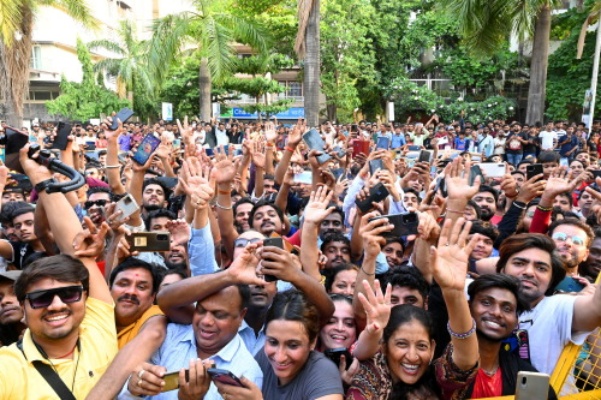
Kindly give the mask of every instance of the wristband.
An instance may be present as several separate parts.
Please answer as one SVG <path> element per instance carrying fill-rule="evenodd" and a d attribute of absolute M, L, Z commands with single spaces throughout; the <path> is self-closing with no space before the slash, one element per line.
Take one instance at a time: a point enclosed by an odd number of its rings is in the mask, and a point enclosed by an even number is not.
<path fill-rule="evenodd" d="M 522 202 L 517 201 L 513 201 L 512 205 L 513 204 L 516 207 L 523 210 L 526 210 L 527 206 L 527 204 Z"/>
<path fill-rule="evenodd" d="M 269 148 L 273 148 L 274 146 L 274 144 L 269 142 L 267 144 L 266 142 L 266 147 Z"/>
<path fill-rule="evenodd" d="M 231 193 L 231 191 L 222 190 L 218 190 L 218 194 L 226 195 L 230 195 Z"/>
<path fill-rule="evenodd" d="M 287 151 L 289 151 L 293 153 L 295 152 L 295 149 L 291 148 L 290 146 L 286 146 L 285 149 Z"/>
<path fill-rule="evenodd" d="M 537 209 L 538 209 L 544 212 L 548 212 L 552 211 L 553 208 L 551 207 L 547 208 L 539 205 L 537 205 Z"/>
<path fill-rule="evenodd" d="M 121 168 L 121 165 L 109 165 L 105 166 L 105 169 L 114 169 Z"/>
<path fill-rule="evenodd" d="M 471 329 L 467 332 L 463 333 L 459 333 L 455 332 L 451 329 L 450 322 L 450 320 L 447 324 L 447 329 L 449 334 L 453 337 L 462 340 L 466 339 L 475 333 L 476 329 L 476 323 L 474 319 L 472 319 L 473 323 L 473 325 Z"/>
<path fill-rule="evenodd" d="M 226 207 L 221 205 L 217 202 L 216 201 L 215 206 L 224 210 L 230 210 L 232 209 L 231 205 L 230 207 Z"/>
<path fill-rule="evenodd" d="M 369 276 L 373 276 L 376 274 L 374 273 L 368 273 L 364 270 L 362 266 L 360 268 L 363 273 Z"/>
<path fill-rule="evenodd" d="M 465 212 L 461 212 L 456 210 L 452 210 L 447 208 L 446 210 L 447 214 L 448 212 L 453 213 L 460 214 L 458 215 L 463 215 L 464 213 Z"/>
<path fill-rule="evenodd" d="M 52 193 L 52 191 L 47 191 L 49 187 L 56 183 L 55 179 L 51 178 L 46 180 L 42 181 L 35 185 L 34 189 L 35 189 L 38 194 L 43 192 L 46 191 L 48 193 Z"/>

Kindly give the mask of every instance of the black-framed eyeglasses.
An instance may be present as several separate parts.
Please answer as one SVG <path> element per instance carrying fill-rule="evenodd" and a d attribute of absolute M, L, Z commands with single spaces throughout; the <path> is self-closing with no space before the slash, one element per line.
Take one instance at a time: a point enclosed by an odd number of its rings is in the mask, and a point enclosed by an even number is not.
<path fill-rule="evenodd" d="M 249 239 L 243 238 L 239 238 L 234 241 L 234 247 L 237 248 L 243 248 L 247 246 L 248 244 L 252 244 L 257 243 L 263 240 L 264 239 L 258 238 L 253 238 Z"/>
<path fill-rule="evenodd" d="M 54 300 L 55 296 L 59 296 L 61 301 L 66 304 L 71 304 L 81 300 L 83 291 L 83 287 L 79 285 L 69 286 L 46 290 L 42 290 L 26 293 L 25 298 L 29 300 L 30 306 L 34 309 L 45 308 L 51 305 Z"/>
<path fill-rule="evenodd" d="M 88 209 L 94 206 L 100 207 L 104 207 L 108 202 L 108 200 L 102 199 L 98 200 L 92 201 L 87 201 L 84 203 L 85 209 Z"/>

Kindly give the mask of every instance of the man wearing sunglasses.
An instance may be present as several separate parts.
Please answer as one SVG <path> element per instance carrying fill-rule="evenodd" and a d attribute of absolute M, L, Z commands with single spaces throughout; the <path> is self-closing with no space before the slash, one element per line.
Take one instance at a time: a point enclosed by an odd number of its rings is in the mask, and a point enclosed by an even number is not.
<path fill-rule="evenodd" d="M 21 342 L 0 349 L 0 399 L 32 398 L 58 398 L 67 399 L 84 398 L 102 375 L 117 352 L 117 338 L 115 325 L 113 300 L 103 276 L 95 263 L 95 258 L 102 247 L 106 230 L 97 231 L 92 225 L 90 234 L 84 234 L 77 216 L 63 193 L 47 193 L 46 186 L 52 179 L 52 172 L 28 157 L 29 144 L 20 151 L 20 162 L 39 195 L 38 205 L 53 211 L 47 213 L 48 224 L 54 235 L 57 246 L 63 254 L 39 259 L 31 264 L 21 274 L 15 284 L 15 294 L 23 308 L 28 327 Z"/>
<path fill-rule="evenodd" d="M 87 214 L 95 225 L 99 227 L 106 218 L 105 212 L 105 208 L 109 203 L 110 205 L 111 197 L 110 191 L 106 188 L 100 187 L 96 187 L 88 190 L 88 200 L 84 203 L 84 207 Z"/>
<path fill-rule="evenodd" d="M 566 218 L 568 219 L 557 220 L 551 224 L 548 231 L 548 235 L 553 239 L 557 248 L 557 253 L 564 262 L 564 267 L 568 276 L 578 276 L 578 266 L 587 259 L 589 254 L 589 247 L 594 236 L 592 230 L 586 223 L 574 218 Z"/>

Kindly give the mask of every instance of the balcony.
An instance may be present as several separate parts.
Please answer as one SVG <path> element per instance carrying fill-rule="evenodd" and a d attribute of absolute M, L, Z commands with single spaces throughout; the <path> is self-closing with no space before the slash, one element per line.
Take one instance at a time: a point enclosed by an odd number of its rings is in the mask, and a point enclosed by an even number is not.
<path fill-rule="evenodd" d="M 271 102 L 275 102 L 281 100 L 291 100 L 293 104 L 298 103 L 304 103 L 304 96 L 294 96 L 283 93 L 279 94 L 270 94 Z M 245 94 L 239 94 L 240 99 L 232 100 L 228 102 L 230 105 L 237 106 L 237 105 L 242 106 L 256 104 L 256 100 L 255 98 Z"/>

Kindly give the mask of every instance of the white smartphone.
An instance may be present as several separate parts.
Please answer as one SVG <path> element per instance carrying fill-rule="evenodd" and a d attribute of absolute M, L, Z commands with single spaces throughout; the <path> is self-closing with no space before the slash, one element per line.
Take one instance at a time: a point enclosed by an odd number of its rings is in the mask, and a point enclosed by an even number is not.
<path fill-rule="evenodd" d="M 483 174 L 488 178 L 500 178 L 504 176 L 506 172 L 506 167 L 504 163 L 480 163 L 479 166 Z"/>
<path fill-rule="evenodd" d="M 127 194 L 120 200 L 116 204 L 116 211 L 122 210 L 122 214 L 119 218 L 121 221 L 130 216 L 134 213 L 139 210 L 139 207 L 131 194 Z"/>
<path fill-rule="evenodd" d="M 523 400 L 548 399 L 549 385 L 550 376 L 547 374 L 532 372 L 522 371 L 518 372 L 516 390 L 515 400 Z"/>
<path fill-rule="evenodd" d="M 312 172 L 310 171 L 304 171 L 301 173 L 295 174 L 294 177 L 294 181 L 295 183 L 308 184 L 312 184 Z"/>

